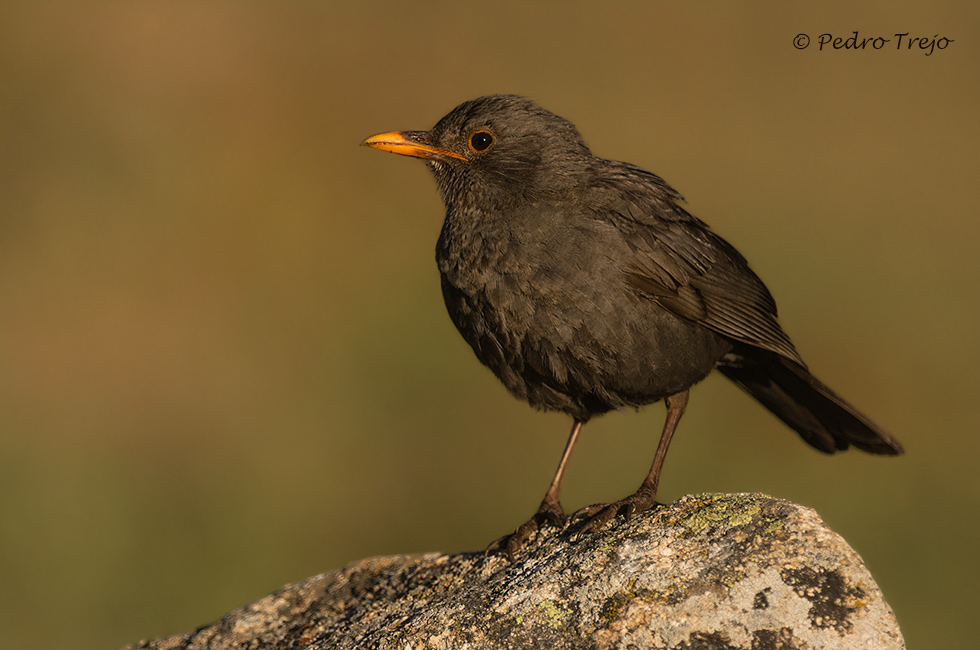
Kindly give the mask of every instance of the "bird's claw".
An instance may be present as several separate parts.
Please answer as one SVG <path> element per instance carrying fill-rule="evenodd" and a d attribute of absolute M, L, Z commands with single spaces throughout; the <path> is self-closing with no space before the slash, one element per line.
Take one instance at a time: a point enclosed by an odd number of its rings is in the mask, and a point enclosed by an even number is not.
<path fill-rule="evenodd" d="M 618 515 L 622 515 L 627 520 L 634 514 L 655 508 L 660 505 L 655 498 L 655 494 L 641 490 L 634 494 L 619 501 L 607 504 L 597 504 L 580 509 L 574 514 L 572 518 L 585 517 L 586 521 L 582 525 L 578 532 L 579 535 L 597 531 L 602 528 Z"/>
<path fill-rule="evenodd" d="M 532 536 L 545 524 L 562 524 L 564 514 L 560 505 L 555 506 L 543 503 L 537 512 L 514 532 L 496 539 L 485 548 L 486 555 L 497 550 L 504 550 L 510 559 L 514 558 L 517 553 L 521 550 Z"/>

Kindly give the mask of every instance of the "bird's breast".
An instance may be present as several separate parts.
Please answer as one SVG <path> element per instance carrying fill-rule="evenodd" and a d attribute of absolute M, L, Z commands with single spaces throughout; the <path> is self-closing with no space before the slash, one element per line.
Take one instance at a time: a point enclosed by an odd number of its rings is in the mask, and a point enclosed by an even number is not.
<path fill-rule="evenodd" d="M 487 326 L 519 331 L 526 329 L 543 317 L 562 320 L 562 315 L 573 307 L 568 299 L 589 284 L 587 276 L 590 272 L 574 254 L 571 233 L 554 220 L 538 216 L 476 213 L 464 216 L 448 215 L 441 233 L 436 255 L 444 287 L 449 289 L 445 299 L 452 314 L 457 301 L 464 301 L 478 309 Z"/>

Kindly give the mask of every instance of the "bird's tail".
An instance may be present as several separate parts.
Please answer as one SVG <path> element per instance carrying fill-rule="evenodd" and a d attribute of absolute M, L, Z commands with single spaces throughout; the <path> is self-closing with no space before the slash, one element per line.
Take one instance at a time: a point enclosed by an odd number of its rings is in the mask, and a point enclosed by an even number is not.
<path fill-rule="evenodd" d="M 725 356 L 718 364 L 719 370 L 801 435 L 806 442 L 823 452 L 830 453 L 845 450 L 851 445 L 870 453 L 888 455 L 902 454 L 904 450 L 899 442 L 890 434 L 849 404 L 811 374 L 804 366 L 773 353 L 744 356 L 735 351 Z"/>

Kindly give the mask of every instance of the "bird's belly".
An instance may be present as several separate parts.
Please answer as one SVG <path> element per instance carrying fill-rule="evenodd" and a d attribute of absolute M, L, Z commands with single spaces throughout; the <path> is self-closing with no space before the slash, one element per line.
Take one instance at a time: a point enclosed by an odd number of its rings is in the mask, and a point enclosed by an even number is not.
<path fill-rule="evenodd" d="M 489 367 L 512 393 L 538 408 L 563 411 L 584 420 L 594 415 L 626 406 L 638 407 L 682 391 L 706 377 L 721 356 L 731 348 L 729 343 L 708 329 L 674 315 L 651 300 L 625 291 L 616 295 L 604 295 L 589 284 L 562 282 L 555 285 L 513 282 L 502 276 L 480 287 L 459 287 L 443 274 L 443 294 L 452 319 L 481 362 Z"/>

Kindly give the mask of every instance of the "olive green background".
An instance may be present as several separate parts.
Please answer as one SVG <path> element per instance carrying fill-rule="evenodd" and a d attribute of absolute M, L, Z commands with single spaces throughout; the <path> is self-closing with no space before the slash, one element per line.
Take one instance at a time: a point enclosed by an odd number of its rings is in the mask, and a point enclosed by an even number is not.
<path fill-rule="evenodd" d="M 980 549 L 977 376 L 980 263 L 977 186 L 980 175 L 980 9 L 975 3 L 587 2 L 430 3 L 230 2 L 11 2 L 0 5 L 0 647 L 102 649 L 191 629 L 281 586 L 370 555 L 479 549 L 532 514 L 549 480 L 571 422 L 564 415 L 537 413 L 511 397 L 474 358 L 445 315 L 433 253 L 443 209 L 425 164 L 357 146 L 379 130 L 428 128 L 460 101 L 495 91 L 525 94 L 576 123 L 596 154 L 633 162 L 664 176 L 689 199 L 689 208 L 744 252 L 780 304 L 781 321 L 816 374 L 896 434 L 908 450 L 904 458 L 818 454 L 720 375 L 697 386 L 666 465 L 661 498 L 703 491 L 760 491 L 810 505 L 863 556 L 898 616 L 910 647 L 972 648 Z M 566 480 L 568 509 L 622 497 L 636 487 L 648 468 L 663 419 L 663 406 L 599 418 L 587 426 Z M 850 35 L 893 38 L 882 50 L 817 50 L 819 34 Z M 955 39 L 944 51 L 895 50 L 896 32 Z M 799 32 L 811 36 L 809 49 L 792 45 Z"/>

